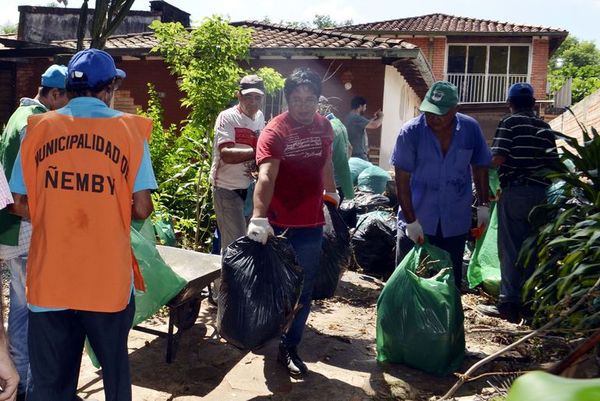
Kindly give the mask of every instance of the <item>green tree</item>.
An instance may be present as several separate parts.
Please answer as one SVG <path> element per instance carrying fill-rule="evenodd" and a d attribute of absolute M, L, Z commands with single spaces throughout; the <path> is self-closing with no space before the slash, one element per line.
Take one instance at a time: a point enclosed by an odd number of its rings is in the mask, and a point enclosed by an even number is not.
<path fill-rule="evenodd" d="M 17 32 L 17 24 L 11 23 L 12 22 L 7 22 L 1 25 L 0 26 L 0 34 L 16 34 Z"/>
<path fill-rule="evenodd" d="M 96 0 L 90 29 L 91 41 L 90 47 L 100 49 L 104 48 L 107 38 L 111 36 L 127 15 L 135 0 Z M 83 49 L 83 42 L 87 29 L 88 0 L 84 0 L 80 12 L 77 36 L 77 50 Z M 66 0 L 60 0 L 67 5 Z"/>
<path fill-rule="evenodd" d="M 341 26 L 352 25 L 353 23 L 352 19 L 349 19 L 340 21 L 336 21 L 332 19 L 329 15 L 324 15 L 316 14 L 312 22 L 313 26 L 319 29 L 333 28 Z"/>
<path fill-rule="evenodd" d="M 556 92 L 566 83 L 568 79 L 572 78 L 572 102 L 576 103 L 596 90 L 600 88 L 600 51 L 593 42 L 587 41 L 580 41 L 576 38 L 569 35 L 551 58 L 548 65 L 549 73 L 548 78 L 552 92 Z"/>
<path fill-rule="evenodd" d="M 198 28 L 190 31 L 178 23 L 162 23 L 155 20 L 151 25 L 159 44 L 152 50 L 163 56 L 171 73 L 177 76 L 179 85 L 185 95 L 180 104 L 190 112 L 180 133 L 160 134 L 156 152 L 166 160 L 160 167 L 163 180 L 159 185 L 160 200 L 177 218 L 177 228 L 185 232 L 188 237 L 194 238 L 193 244 L 187 243 L 195 248 L 206 250 L 210 244 L 212 231 L 215 225 L 209 176 L 212 157 L 213 127 L 218 114 L 231 103 L 238 88 L 239 79 L 247 73 L 239 64 L 248 60 L 251 41 L 251 29 L 232 26 L 221 17 L 212 17 L 204 20 Z M 282 76 L 271 69 L 261 69 L 253 71 L 264 78 L 267 92 L 273 92 L 283 86 Z"/>
<path fill-rule="evenodd" d="M 292 28 L 301 29 L 323 29 L 339 27 L 339 26 L 352 25 L 353 21 L 350 19 L 339 21 L 334 20 L 328 15 L 315 14 L 312 22 L 304 21 L 285 21 L 281 20 L 278 24 Z M 267 24 L 273 24 L 269 17 L 265 16 L 261 22 Z"/>

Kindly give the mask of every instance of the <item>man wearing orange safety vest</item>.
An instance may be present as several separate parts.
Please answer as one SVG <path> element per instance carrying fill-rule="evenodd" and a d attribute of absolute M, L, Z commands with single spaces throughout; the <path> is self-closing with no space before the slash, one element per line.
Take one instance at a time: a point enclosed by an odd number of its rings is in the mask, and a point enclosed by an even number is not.
<path fill-rule="evenodd" d="M 10 184 L 15 200 L 14 213 L 31 219 L 33 229 L 27 268 L 27 300 L 29 308 L 29 346 L 33 391 L 27 398 L 31 401 L 71 401 L 75 398 L 84 340 L 86 335 L 102 366 L 106 400 L 132 400 L 127 347 L 127 338 L 134 314 L 133 285 L 143 290 L 143 281 L 133 257 L 130 240 L 130 223 L 132 218 L 145 219 L 152 211 L 150 191 L 157 187 L 150 159 L 148 144 L 151 131 L 151 120 L 108 108 L 115 90 L 115 81 L 126 76 L 123 71 L 116 69 L 113 58 L 107 53 L 96 49 L 87 49 L 74 55 L 68 66 L 66 86 L 70 101 L 63 109 L 29 117 L 27 131 L 14 167 Z"/>

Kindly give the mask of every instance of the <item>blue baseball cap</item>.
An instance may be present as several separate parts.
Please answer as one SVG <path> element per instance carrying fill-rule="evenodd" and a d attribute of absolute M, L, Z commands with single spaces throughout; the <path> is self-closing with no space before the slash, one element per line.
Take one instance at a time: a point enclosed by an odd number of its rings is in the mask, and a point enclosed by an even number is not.
<path fill-rule="evenodd" d="M 534 98 L 534 91 L 532 86 L 528 83 L 516 83 L 511 85 L 507 93 L 507 100 L 517 97 L 522 98 L 527 98 L 525 97 Z"/>
<path fill-rule="evenodd" d="M 67 76 L 67 67 L 63 65 L 52 64 L 42 75 L 41 78 L 41 86 L 45 87 L 54 88 L 64 89 Z"/>
<path fill-rule="evenodd" d="M 80 89 L 84 89 L 88 88 L 92 89 L 110 82 L 114 77 L 125 78 L 126 75 L 124 71 L 116 68 L 113 57 L 104 51 L 98 49 L 90 48 L 79 52 L 74 55 L 69 62 L 68 67 L 67 86 Z"/>

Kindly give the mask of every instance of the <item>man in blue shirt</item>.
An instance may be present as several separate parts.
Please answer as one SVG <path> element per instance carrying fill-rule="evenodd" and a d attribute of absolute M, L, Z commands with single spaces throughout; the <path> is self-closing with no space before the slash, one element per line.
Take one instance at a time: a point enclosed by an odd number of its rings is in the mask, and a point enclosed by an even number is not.
<path fill-rule="evenodd" d="M 462 277 L 462 262 L 466 238 L 471 225 L 472 184 L 474 180 L 477 196 L 477 214 L 479 226 L 487 226 L 489 219 L 488 196 L 488 170 L 491 160 L 491 155 L 477 120 L 458 112 L 458 92 L 456 86 L 447 81 L 439 81 L 434 83 L 427 93 L 420 107 L 421 115 L 409 121 L 402 127 L 390 160 L 395 169 L 395 177 L 399 202 L 396 260 L 398 264 L 414 243 L 428 242 L 449 252 L 452 259 L 456 286 L 460 288 Z"/>

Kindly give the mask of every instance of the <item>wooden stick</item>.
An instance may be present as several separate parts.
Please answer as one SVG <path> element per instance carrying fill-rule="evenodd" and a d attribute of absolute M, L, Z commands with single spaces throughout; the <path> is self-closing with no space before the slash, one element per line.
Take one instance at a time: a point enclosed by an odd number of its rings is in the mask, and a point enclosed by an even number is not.
<path fill-rule="evenodd" d="M 499 356 L 528 340 L 547 330 L 563 320 L 564 318 L 573 314 L 587 299 L 594 290 L 600 286 L 600 277 L 593 286 L 588 291 L 585 295 L 580 298 L 576 304 L 567 311 L 538 329 L 532 332 L 506 347 L 476 363 L 463 374 L 459 376 L 459 380 L 454 385 L 439 401 L 448 400 L 471 376 L 474 372 L 482 366 L 495 359 Z"/>
<path fill-rule="evenodd" d="M 600 330 L 597 330 L 596 333 L 580 345 L 564 359 L 558 363 L 548 370 L 548 372 L 556 375 L 560 375 L 565 370 L 579 360 L 582 356 L 586 354 L 591 350 L 598 344 L 600 343 Z"/>

